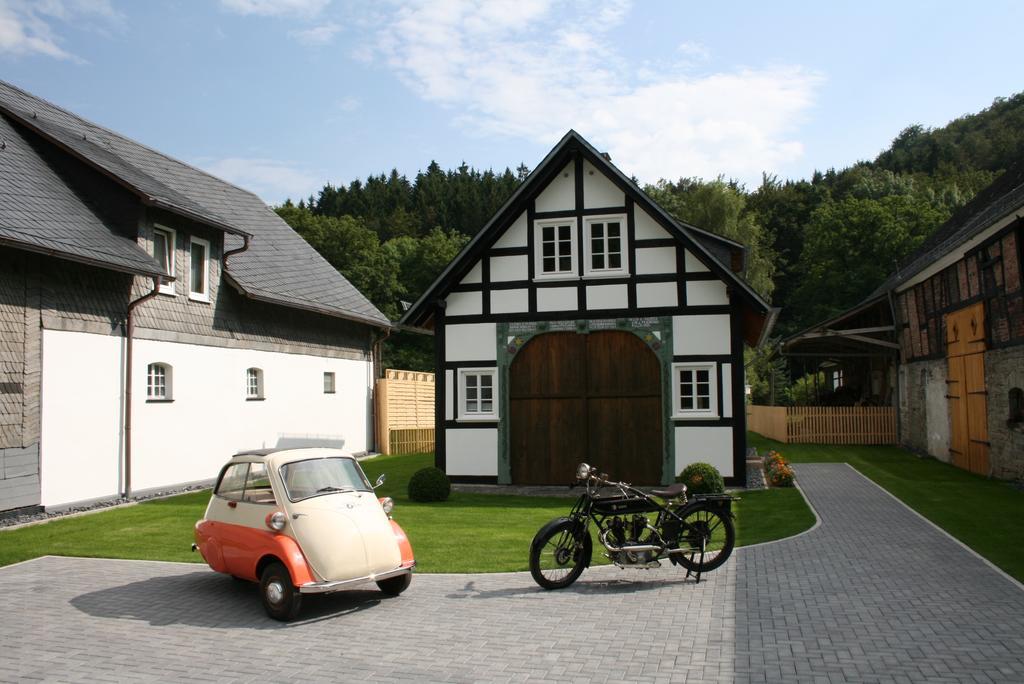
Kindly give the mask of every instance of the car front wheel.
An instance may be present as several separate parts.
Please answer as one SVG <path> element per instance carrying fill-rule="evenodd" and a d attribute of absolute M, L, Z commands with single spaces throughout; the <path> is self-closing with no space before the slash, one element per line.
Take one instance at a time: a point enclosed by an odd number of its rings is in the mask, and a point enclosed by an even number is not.
<path fill-rule="evenodd" d="M 294 586 L 287 568 L 281 562 L 273 562 L 263 570 L 260 581 L 261 595 L 266 612 L 271 618 L 282 621 L 291 621 L 298 615 L 301 604 L 301 595 Z"/>

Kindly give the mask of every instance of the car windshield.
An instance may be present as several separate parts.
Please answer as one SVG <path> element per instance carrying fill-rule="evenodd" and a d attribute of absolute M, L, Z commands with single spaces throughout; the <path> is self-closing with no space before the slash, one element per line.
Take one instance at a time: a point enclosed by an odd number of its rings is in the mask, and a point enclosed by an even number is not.
<path fill-rule="evenodd" d="M 371 491 L 369 484 L 356 461 L 349 458 L 322 458 L 291 462 L 281 466 L 280 474 L 290 501 L 295 501 L 321 495 L 357 491 Z"/>

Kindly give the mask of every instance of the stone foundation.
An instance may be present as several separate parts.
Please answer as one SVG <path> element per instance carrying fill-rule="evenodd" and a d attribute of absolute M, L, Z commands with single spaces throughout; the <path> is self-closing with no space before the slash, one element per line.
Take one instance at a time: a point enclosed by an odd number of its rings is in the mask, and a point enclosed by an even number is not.
<path fill-rule="evenodd" d="M 950 425 L 946 395 L 947 363 L 945 359 L 936 359 L 903 364 L 899 368 L 900 399 L 899 403 L 900 431 L 899 439 L 902 446 L 916 452 L 929 455 L 942 461 L 949 462 Z"/>

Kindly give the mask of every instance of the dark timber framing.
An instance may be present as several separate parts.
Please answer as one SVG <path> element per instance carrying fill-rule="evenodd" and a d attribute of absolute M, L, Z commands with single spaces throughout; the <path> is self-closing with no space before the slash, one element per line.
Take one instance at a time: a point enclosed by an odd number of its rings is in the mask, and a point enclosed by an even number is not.
<path fill-rule="evenodd" d="M 659 359 L 664 372 L 663 423 L 667 463 L 674 462 L 675 429 L 690 427 L 731 428 L 733 475 L 726 482 L 732 486 L 745 481 L 745 421 L 743 365 L 743 344 L 759 338 L 770 308 L 751 288 L 715 255 L 727 250 L 735 256 L 742 246 L 674 220 L 577 133 L 570 131 L 403 317 L 400 323 L 411 328 L 433 329 L 435 336 L 436 390 L 435 417 L 436 467 L 446 469 L 446 430 L 497 428 L 505 465 L 499 458 L 499 476 L 451 475 L 453 482 L 498 482 L 507 466 L 507 403 L 509 359 L 515 352 L 500 333 L 512 326 L 533 328 L 531 335 L 568 327 L 586 335 L 592 322 L 615 321 L 629 328 L 627 321 L 656 320 L 669 322 Z M 718 418 L 682 419 L 672 416 L 672 397 L 675 391 L 672 363 L 714 362 Z M 614 215 L 624 217 L 626 275 L 615 277 L 587 276 L 587 218 Z M 575 220 L 575 276 L 538 281 L 536 221 L 553 219 Z M 458 369 L 473 367 L 497 367 L 499 421 L 459 421 Z M 721 343 L 720 353 L 673 355 L 672 317 L 692 315 L 728 315 L 729 337 Z M 446 327 L 452 324 L 497 324 L 496 360 L 446 359 Z M 620 206 L 585 207 L 586 163 L 604 175 L 624 196 Z M 537 198 L 562 172 L 570 172 L 574 185 L 570 210 L 537 211 Z M 638 274 L 638 251 L 657 248 L 675 249 L 675 273 Z M 721 281 L 725 284 L 729 304 L 691 305 L 687 296 L 688 282 Z M 491 259 L 498 257 L 526 257 L 526 279 L 492 282 Z M 638 284 L 674 284 L 676 305 L 639 307 Z M 588 301 L 588 289 L 597 286 L 625 286 L 625 308 L 603 309 Z M 573 309 L 541 312 L 538 301 L 554 287 L 575 292 Z M 445 310 L 445 300 L 450 294 L 480 292 L 479 313 L 457 314 Z M 524 310 L 508 313 L 494 313 L 493 293 L 525 290 Z M 525 214 L 525 246 L 494 247 L 499 238 Z M 637 208 L 642 210 L 670 236 L 637 238 Z M 708 270 L 686 271 L 686 252 Z M 481 282 L 461 283 L 478 262 Z M 724 386 L 723 364 L 730 364 L 729 387 Z"/>

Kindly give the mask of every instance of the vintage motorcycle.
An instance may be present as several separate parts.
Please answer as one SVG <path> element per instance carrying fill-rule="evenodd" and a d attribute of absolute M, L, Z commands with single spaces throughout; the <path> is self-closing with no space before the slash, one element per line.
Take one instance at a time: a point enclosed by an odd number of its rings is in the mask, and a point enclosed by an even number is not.
<path fill-rule="evenodd" d="M 594 523 L 596 536 L 606 551 L 604 555 L 620 568 L 660 568 L 662 558 L 682 567 L 699 582 L 701 573 L 719 568 L 730 556 L 735 544 L 735 529 L 732 521 L 731 502 L 739 498 L 725 494 L 713 495 L 696 495 L 688 499 L 685 485 L 678 484 L 646 493 L 624 482 L 614 482 L 586 463 L 580 463 L 576 473 L 576 482 L 584 484 L 585 490 L 567 516 L 553 519 L 539 530 L 531 545 L 529 566 L 534 580 L 544 589 L 559 589 L 571 585 L 591 562 L 593 544 L 589 524 Z"/>

